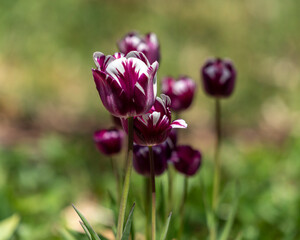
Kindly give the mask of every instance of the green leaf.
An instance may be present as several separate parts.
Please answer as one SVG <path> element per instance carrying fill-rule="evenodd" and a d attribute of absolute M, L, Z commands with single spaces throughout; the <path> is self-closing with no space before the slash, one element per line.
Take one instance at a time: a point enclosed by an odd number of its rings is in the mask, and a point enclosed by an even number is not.
<path fill-rule="evenodd" d="M 102 240 L 99 237 L 88 222 L 86 218 L 78 211 L 74 205 L 72 205 L 74 209 L 77 213 L 81 219 L 83 223 L 91 237 L 90 239 L 93 240 Z M 85 228 L 84 229 L 85 231 Z"/>
<path fill-rule="evenodd" d="M 10 217 L 1 221 L 0 224 L 0 240 L 7 240 L 11 238 L 16 230 L 18 226 L 20 221 L 20 217 L 16 214 L 15 214 Z"/>
<path fill-rule="evenodd" d="M 170 222 L 172 214 L 172 212 L 170 212 L 170 213 L 167 220 L 163 233 L 161 237 L 161 240 L 165 240 L 168 232 Z"/>
<path fill-rule="evenodd" d="M 228 219 L 220 237 L 219 240 L 227 240 L 229 236 L 235 217 L 238 205 L 239 199 L 239 193 L 237 187 L 237 185 L 235 185 L 235 196 L 233 206 Z"/>
<path fill-rule="evenodd" d="M 92 240 L 92 238 L 86 227 L 83 223 L 84 222 L 79 221 L 81 222 L 79 222 L 83 229 L 85 233 L 89 240 Z"/>
<path fill-rule="evenodd" d="M 128 216 L 126 224 L 124 230 L 121 240 L 128 240 L 130 235 L 131 226 L 132 222 L 133 213 L 135 206 L 135 202 L 132 207 Z"/>

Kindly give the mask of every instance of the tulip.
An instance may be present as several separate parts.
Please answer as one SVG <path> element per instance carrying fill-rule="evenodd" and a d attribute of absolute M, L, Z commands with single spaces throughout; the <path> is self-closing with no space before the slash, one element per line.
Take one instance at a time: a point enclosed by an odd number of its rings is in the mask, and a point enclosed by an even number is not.
<path fill-rule="evenodd" d="M 171 113 L 170 109 L 171 101 L 167 95 L 161 94 L 161 97 L 157 97 L 155 102 L 153 106 L 148 113 L 134 118 L 134 142 L 139 145 L 146 146 L 152 146 L 160 144 L 166 140 L 170 133 L 173 128 L 186 128 L 187 126 L 186 122 L 181 119 L 171 121 Z M 127 120 L 122 118 L 122 124 L 125 131 L 127 132 Z"/>
<path fill-rule="evenodd" d="M 182 76 L 177 79 L 179 80 L 175 80 L 175 79 L 171 77 L 167 77 L 163 78 L 162 83 L 162 93 L 163 93 L 169 96 L 171 100 L 171 109 L 177 112 L 187 109 L 191 104 L 195 95 L 196 85 L 195 81 L 190 78 Z"/>
<path fill-rule="evenodd" d="M 102 53 L 96 51 L 93 56 L 97 69 L 92 69 L 94 80 L 102 102 L 106 109 L 113 115 L 117 117 L 127 118 L 142 115 L 148 112 L 151 107 L 154 104 L 157 90 L 157 80 L 156 75 L 159 63 L 155 62 L 151 65 L 143 53 L 131 51 L 125 56 L 121 53 L 117 53 L 112 56 L 110 55 L 106 56 Z"/>
<path fill-rule="evenodd" d="M 150 165 L 149 150 L 147 146 L 134 145 L 133 152 L 133 165 L 135 170 L 140 174 L 146 176 L 150 176 Z M 157 176 L 162 174 L 167 168 L 167 153 L 166 146 L 165 144 L 161 144 L 159 145 L 153 146 L 154 169 L 154 171 L 156 176 Z"/>
<path fill-rule="evenodd" d="M 139 34 L 135 32 L 130 32 L 132 33 L 129 33 L 122 39 L 118 42 L 118 47 L 120 51 L 121 52 L 125 54 L 129 53 L 131 51 L 136 51 L 144 53 L 147 58 L 151 64 L 156 61 L 159 62 L 160 58 L 160 47 L 156 34 L 152 33 L 149 33 L 144 36 L 140 36 Z"/>
<path fill-rule="evenodd" d="M 122 148 L 124 136 L 124 132 L 122 130 L 114 129 L 108 129 L 110 130 L 102 129 L 104 130 L 99 130 L 94 133 L 94 141 L 99 151 L 104 154 L 109 156 L 120 153 L 120 152 Z"/>
<path fill-rule="evenodd" d="M 201 70 L 202 74 L 203 85 L 205 90 L 207 94 L 217 98 L 222 97 L 229 97 L 232 93 L 234 88 L 236 76 L 236 71 L 234 67 L 232 62 L 229 60 L 217 58 L 215 59 L 211 59 L 207 60 Z"/>
<path fill-rule="evenodd" d="M 201 165 L 202 157 L 200 152 L 196 150 L 195 150 L 189 146 L 183 145 L 179 146 L 177 146 L 175 153 L 174 151 L 172 157 L 172 161 L 176 170 L 183 174 L 187 176 L 193 176 L 197 172 Z"/>

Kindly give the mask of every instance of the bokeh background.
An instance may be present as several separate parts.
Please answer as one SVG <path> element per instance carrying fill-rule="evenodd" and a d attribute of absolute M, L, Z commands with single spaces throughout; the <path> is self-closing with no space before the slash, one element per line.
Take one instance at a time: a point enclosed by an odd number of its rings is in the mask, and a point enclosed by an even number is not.
<path fill-rule="evenodd" d="M 199 75 L 200 67 L 209 56 L 231 57 L 238 71 L 237 85 L 232 98 L 222 101 L 224 141 L 222 148 L 223 189 L 230 189 L 234 181 L 238 181 L 241 195 L 237 216 L 233 229 L 233 236 L 242 231 L 243 239 L 300 239 L 300 131 L 299 127 L 300 113 L 300 62 L 299 1 L 261 0 L 235 0 L 137 1 L 60 0 L 44 1 L 1 0 L 0 7 L 0 220 L 5 219 L 15 213 L 22 218 L 13 239 L 61 239 L 61 228 L 66 225 L 78 226 L 78 219 L 69 208 L 72 203 L 76 203 L 91 221 L 107 224 L 109 203 L 108 190 L 114 193 L 115 185 L 108 158 L 97 152 L 92 140 L 93 130 L 112 126 L 110 116 L 102 105 L 94 85 L 91 70 L 94 66 L 92 55 L 95 50 L 110 54 L 117 51 L 116 42 L 132 29 L 144 34 L 151 31 L 157 34 L 160 42 L 162 59 L 158 74 L 159 79 L 166 75 L 176 76 L 183 74 L 191 76 L 198 84 L 197 96 L 191 108 L 181 115 L 189 124 L 189 129 L 180 132 L 180 143 L 189 144 L 202 151 L 204 157 L 201 172 L 191 180 L 187 208 L 186 239 L 204 239 L 208 235 L 199 182 L 204 182 L 210 194 L 214 140 L 213 122 L 214 112 L 214 101 L 203 93 Z M 232 199 L 225 196 L 221 208 L 220 219 L 226 220 Z M 142 191 L 142 177 L 134 173 L 133 180 L 136 184 L 131 192 L 131 196 Z M 143 231 L 143 224 L 136 223 L 136 231 Z M 182 185 L 182 176 L 176 176 L 178 186 Z M 165 175 L 157 179 L 159 184 L 166 181 Z M 142 196 L 138 196 L 135 202 L 142 204 Z M 179 186 L 175 194 L 180 197 L 182 193 Z M 136 219 L 142 214 L 137 210 Z"/>

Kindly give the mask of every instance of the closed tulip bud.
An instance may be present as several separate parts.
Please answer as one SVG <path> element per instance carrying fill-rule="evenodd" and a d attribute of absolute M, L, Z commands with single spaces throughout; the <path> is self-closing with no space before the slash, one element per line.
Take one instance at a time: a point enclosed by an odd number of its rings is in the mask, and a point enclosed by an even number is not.
<path fill-rule="evenodd" d="M 100 152 L 106 155 L 112 155 L 120 153 L 123 144 L 124 134 L 123 130 L 115 129 L 108 129 L 110 130 L 102 129 L 104 130 L 99 130 L 94 133 L 94 141 L 96 145 Z"/>
<path fill-rule="evenodd" d="M 201 70 L 203 83 L 204 88 L 207 94 L 216 97 L 229 97 L 232 93 L 234 89 L 236 76 L 236 71 L 233 64 L 230 60 L 217 58 L 218 59 L 211 59 L 207 61 L 204 65 Z"/>
<path fill-rule="evenodd" d="M 162 93 L 163 93 L 169 96 L 171 100 L 171 110 L 173 110 L 177 112 L 187 109 L 191 104 L 193 100 L 196 89 L 196 85 L 195 81 L 190 78 L 182 76 L 183 77 L 179 77 L 176 81 L 175 79 L 171 77 L 167 77 L 163 78 L 162 83 Z"/>
<path fill-rule="evenodd" d="M 147 113 L 154 103 L 157 90 L 156 79 L 156 75 L 159 63 L 155 62 L 151 65 L 143 53 L 139 52 L 130 52 L 125 57 L 122 53 L 117 53 L 112 56 L 107 56 L 97 51 L 93 56 L 97 69 L 92 69 L 94 80 L 99 94 L 103 104 L 108 111 L 113 115 L 117 117 L 128 118 L 128 117 L 139 116 Z"/>
<path fill-rule="evenodd" d="M 146 176 L 150 176 L 150 167 L 149 148 L 146 146 L 134 145 L 133 152 L 133 166 L 136 171 L 137 172 L 142 175 Z M 165 145 L 161 144 L 159 145 L 153 146 L 153 151 L 154 169 L 155 175 L 161 175 L 167 168 L 167 161 L 166 150 Z"/>
<path fill-rule="evenodd" d="M 155 102 L 153 106 L 148 113 L 138 117 L 134 117 L 134 142 L 139 145 L 146 146 L 152 146 L 160 144 L 166 140 L 170 133 L 173 128 L 186 128 L 187 126 L 186 122 L 181 119 L 171 121 L 171 115 L 170 106 L 171 102 L 169 97 L 161 93 L 161 98 L 157 97 Z M 128 131 L 127 126 L 127 120 L 122 118 L 122 123 L 123 127 L 126 132 Z"/>
<path fill-rule="evenodd" d="M 156 61 L 159 62 L 160 60 L 160 47 L 156 34 L 152 33 L 149 33 L 144 36 L 140 36 L 139 34 L 135 32 L 130 32 L 132 33 L 129 33 L 122 39 L 118 42 L 118 47 L 120 51 L 124 54 L 126 54 L 130 52 L 131 51 L 135 51 L 142 52 L 146 56 L 150 63 L 151 64 Z"/>
<path fill-rule="evenodd" d="M 172 159 L 173 164 L 174 162 L 174 167 L 181 173 L 187 176 L 191 176 L 197 173 L 197 172 L 201 165 L 202 159 L 201 153 L 199 151 L 195 150 L 189 146 L 183 145 L 179 146 L 177 146 L 176 150 L 173 152 Z"/>

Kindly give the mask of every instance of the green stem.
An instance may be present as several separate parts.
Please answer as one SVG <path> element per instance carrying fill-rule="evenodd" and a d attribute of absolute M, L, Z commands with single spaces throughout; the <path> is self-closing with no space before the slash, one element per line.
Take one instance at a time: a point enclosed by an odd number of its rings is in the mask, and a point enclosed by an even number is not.
<path fill-rule="evenodd" d="M 145 227 L 146 231 L 146 240 L 150 240 L 151 227 L 150 222 L 150 197 L 151 191 L 150 186 L 151 184 L 150 179 L 149 177 L 145 177 L 145 205 L 146 223 Z"/>
<path fill-rule="evenodd" d="M 155 240 L 156 238 L 156 198 L 155 181 L 154 163 L 153 155 L 153 151 L 152 146 L 148 146 L 149 150 L 150 164 L 150 175 L 151 181 L 152 199 L 152 238 L 150 239 Z"/>
<path fill-rule="evenodd" d="M 216 107 L 215 114 L 215 121 L 216 141 L 216 145 L 214 163 L 214 180 L 213 189 L 212 208 L 215 213 L 217 211 L 219 196 L 220 174 L 220 161 L 219 157 L 220 153 L 221 137 L 221 108 L 220 99 L 217 98 L 215 104 L 215 109 Z"/>
<path fill-rule="evenodd" d="M 121 240 L 122 235 L 123 231 L 124 220 L 128 195 L 130 185 L 130 181 L 132 168 L 133 146 L 133 117 L 129 117 L 128 120 L 128 148 L 126 160 L 125 178 L 124 179 L 123 190 L 120 202 L 120 206 L 118 219 L 117 232 L 116 240 Z"/>
<path fill-rule="evenodd" d="M 121 190 L 119 170 L 115 163 L 115 161 L 113 157 L 111 155 L 110 159 L 113 172 L 115 176 L 116 183 L 117 189 L 117 195 L 118 203 L 120 203 L 121 194 Z"/>
<path fill-rule="evenodd" d="M 182 236 L 184 228 L 184 215 L 185 205 L 187 200 L 188 190 L 188 178 L 186 175 L 184 178 L 184 183 L 183 196 L 180 208 L 180 225 L 178 237 L 179 240 L 182 239 Z"/>

